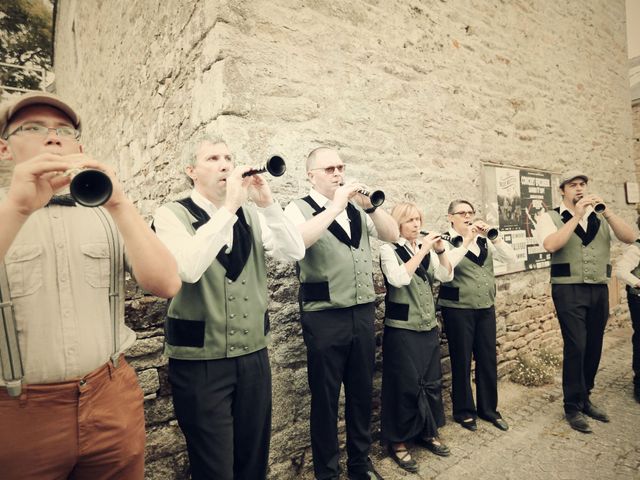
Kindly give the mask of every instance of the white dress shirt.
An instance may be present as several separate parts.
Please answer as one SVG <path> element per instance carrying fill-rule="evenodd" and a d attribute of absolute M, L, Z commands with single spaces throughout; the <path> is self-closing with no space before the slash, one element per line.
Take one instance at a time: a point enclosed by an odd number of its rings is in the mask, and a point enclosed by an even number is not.
<path fill-rule="evenodd" d="M 285 214 L 291 221 L 296 226 L 300 225 L 306 222 L 307 220 L 304 216 L 295 202 L 291 202 L 284 210 Z M 309 196 L 317 203 L 320 208 L 324 207 L 326 208 L 331 204 L 331 200 L 319 192 L 312 188 L 309 192 Z M 340 225 L 351 239 L 351 231 L 350 222 L 345 208 L 334 220 Z M 374 224 L 369 215 L 365 215 L 366 219 L 366 225 L 369 235 L 377 238 L 378 234 Z"/>
<path fill-rule="evenodd" d="M 390 243 L 385 243 L 380 248 L 381 268 L 388 282 L 396 288 L 400 288 L 410 284 L 412 276 L 408 274 L 404 262 L 397 257 L 395 253 L 395 245 Z M 450 271 L 440 264 L 438 256 L 432 248 L 428 254 L 430 261 L 434 267 L 434 278 L 442 282 L 450 282 L 453 278 L 453 267 Z M 396 243 L 405 247 L 412 258 L 415 254 L 409 242 L 401 236 Z M 422 241 L 418 240 L 418 246 L 422 246 Z M 446 251 L 444 255 L 449 255 Z"/>
<path fill-rule="evenodd" d="M 222 248 L 226 248 L 227 253 L 231 251 L 233 240 L 233 226 L 239 217 L 231 213 L 225 208 L 216 208 L 215 205 L 194 189 L 191 193 L 191 199 L 210 216 L 209 220 L 192 235 L 177 217 L 166 205 L 159 208 L 154 215 L 154 225 L 158 236 L 176 258 L 180 277 L 184 282 L 195 283 L 210 266 Z M 283 261 L 297 261 L 304 257 L 305 249 L 303 239 L 296 227 L 285 217 L 279 204 L 275 202 L 266 208 L 258 208 L 258 216 L 262 233 L 262 242 L 266 253 L 276 259 Z"/>

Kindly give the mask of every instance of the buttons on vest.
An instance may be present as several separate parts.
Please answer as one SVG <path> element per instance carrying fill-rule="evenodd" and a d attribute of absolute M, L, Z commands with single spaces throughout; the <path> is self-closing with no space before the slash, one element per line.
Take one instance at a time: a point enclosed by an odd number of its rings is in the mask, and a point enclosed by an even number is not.
<path fill-rule="evenodd" d="M 232 295 L 230 295 L 228 298 L 229 301 L 232 301 L 236 298 Z"/>
<path fill-rule="evenodd" d="M 234 283 L 233 282 L 231 279 L 227 279 L 227 283 L 230 284 Z"/>
<path fill-rule="evenodd" d="M 236 315 L 233 313 L 229 315 L 231 319 L 232 318 L 235 318 Z"/>
<path fill-rule="evenodd" d="M 248 346 L 244 346 L 243 349 L 244 350 L 246 351 L 250 348 Z"/>
<path fill-rule="evenodd" d="M 229 349 L 230 351 L 234 351 L 235 349 L 235 347 L 234 346 L 230 346 Z"/>
<path fill-rule="evenodd" d="M 235 333 L 235 329 L 234 331 L 233 329 L 229 331 L 230 336 L 231 335 L 234 335 Z"/>
<path fill-rule="evenodd" d="M 246 328 L 243 332 L 245 335 L 249 333 L 249 330 L 247 329 Z"/>

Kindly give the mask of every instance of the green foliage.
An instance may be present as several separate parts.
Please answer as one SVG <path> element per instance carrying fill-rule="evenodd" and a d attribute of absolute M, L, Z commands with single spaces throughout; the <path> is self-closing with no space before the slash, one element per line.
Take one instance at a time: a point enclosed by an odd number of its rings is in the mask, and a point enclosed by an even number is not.
<path fill-rule="evenodd" d="M 557 369 L 561 363 L 561 356 L 550 351 L 543 349 L 532 354 L 520 355 L 516 358 L 516 365 L 510 376 L 511 380 L 516 383 L 527 386 L 539 386 L 552 383 Z"/>
<path fill-rule="evenodd" d="M 31 67 L 39 67 L 50 69 L 52 61 L 52 17 L 51 0 L 0 0 L 0 62 Z M 0 83 L 4 85 L 29 89 L 38 89 L 40 85 L 40 73 L 11 68 L 2 66 L 0 70 Z"/>

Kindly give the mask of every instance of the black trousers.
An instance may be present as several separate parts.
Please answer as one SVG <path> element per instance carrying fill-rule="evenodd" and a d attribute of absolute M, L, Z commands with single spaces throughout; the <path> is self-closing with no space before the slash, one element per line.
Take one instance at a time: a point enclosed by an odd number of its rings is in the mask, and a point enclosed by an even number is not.
<path fill-rule="evenodd" d="M 214 360 L 183 360 L 169 359 L 169 379 L 172 386 L 173 402 L 179 425 L 185 436 L 191 467 L 191 472 L 193 480 L 254 480 L 265 479 L 267 474 L 271 427 L 271 374 L 267 348 L 257 352 L 239 357 Z"/>
<path fill-rule="evenodd" d="M 632 366 L 634 374 L 634 390 L 636 394 L 640 395 L 640 296 L 628 293 L 628 303 L 631 316 L 633 330 L 632 341 Z"/>
<path fill-rule="evenodd" d="M 345 414 L 347 437 L 348 470 L 350 474 L 364 473 L 367 469 L 367 460 L 371 442 L 370 426 L 372 397 L 372 382 L 375 360 L 375 343 L 374 328 L 375 306 L 371 303 L 342 309 L 336 309 L 314 312 L 302 312 L 301 318 L 304 342 L 307 348 L 308 378 L 311 394 L 310 428 L 315 477 L 320 480 L 339 478 L 339 451 L 337 422 L 340 388 L 343 383 L 345 390 Z"/>
<path fill-rule="evenodd" d="M 453 416 L 455 421 L 460 422 L 467 418 L 474 418 L 478 417 L 491 421 L 502 417 L 497 410 L 498 397 L 497 384 L 496 336 L 496 324 L 495 307 L 482 309 L 463 309 L 442 307 L 442 313 L 446 335 L 448 340 L 452 374 L 452 392 Z M 475 377 L 477 401 L 477 410 L 474 402 L 471 385 L 471 366 L 472 354 L 475 361 Z"/>
<path fill-rule="evenodd" d="M 552 284 L 552 296 L 559 321 L 564 344 L 563 349 L 563 384 L 564 406 L 565 413 L 569 414 L 582 411 L 589 399 L 590 393 L 594 386 L 595 378 L 599 366 L 602 349 L 604 332 L 607 322 L 609 313 L 608 286 L 604 284 Z"/>
<path fill-rule="evenodd" d="M 417 437 L 431 438 L 437 436 L 439 428 L 445 424 L 444 410 L 441 393 L 442 382 L 440 344 L 437 328 L 427 331 L 415 331 L 385 326 L 383 341 L 383 362 L 381 424 L 381 444 L 398 443 L 413 440 Z"/>

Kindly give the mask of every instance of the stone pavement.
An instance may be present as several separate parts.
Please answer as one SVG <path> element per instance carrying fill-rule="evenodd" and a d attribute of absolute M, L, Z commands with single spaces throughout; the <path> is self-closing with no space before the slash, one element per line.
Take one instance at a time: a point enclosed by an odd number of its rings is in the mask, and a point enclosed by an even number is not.
<path fill-rule="evenodd" d="M 559 372 L 553 385 L 534 388 L 523 387 L 507 381 L 500 381 L 500 411 L 512 428 L 504 433 L 485 421 L 478 420 L 478 431 L 470 432 L 453 422 L 448 411 L 447 425 L 440 430 L 443 440 L 451 449 L 452 455 L 446 458 L 438 457 L 419 447 L 411 447 L 412 453 L 420 465 L 420 472 L 413 474 L 403 471 L 376 445 L 371 453 L 376 467 L 386 480 L 451 479 L 503 480 L 510 479 L 613 480 L 640 479 L 640 404 L 636 403 L 632 394 L 632 385 L 630 328 L 622 328 L 606 332 L 604 352 L 592 397 L 595 404 L 604 408 L 610 414 L 611 422 L 607 424 L 590 420 L 593 434 L 583 434 L 571 429 L 563 418 L 561 380 Z"/>

